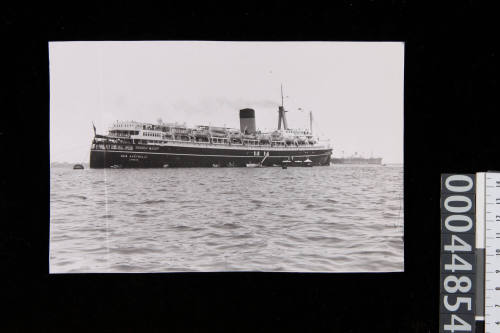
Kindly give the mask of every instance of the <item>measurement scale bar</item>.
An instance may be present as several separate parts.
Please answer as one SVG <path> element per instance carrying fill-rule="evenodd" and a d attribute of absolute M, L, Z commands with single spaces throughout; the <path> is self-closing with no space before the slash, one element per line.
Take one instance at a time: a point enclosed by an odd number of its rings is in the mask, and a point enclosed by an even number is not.
<path fill-rule="evenodd" d="M 476 173 L 476 250 L 477 270 L 476 274 L 477 278 L 476 291 L 476 314 L 475 318 L 476 322 L 476 332 L 480 333 L 484 332 L 485 308 L 484 296 L 485 296 L 484 278 L 485 270 L 485 230 L 486 208 L 485 204 L 486 196 L 486 172 Z"/>
<path fill-rule="evenodd" d="M 485 333 L 500 333 L 500 237 L 500 172 L 487 172 L 485 175 L 485 196 L 487 199 L 484 205 L 485 209 L 485 228 L 484 232 L 485 238 L 485 253 L 484 306 L 484 313 Z"/>

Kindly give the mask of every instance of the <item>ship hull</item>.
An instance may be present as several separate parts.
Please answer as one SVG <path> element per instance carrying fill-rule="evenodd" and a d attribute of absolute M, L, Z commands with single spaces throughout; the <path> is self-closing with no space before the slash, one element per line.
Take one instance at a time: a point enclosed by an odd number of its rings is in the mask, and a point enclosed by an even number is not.
<path fill-rule="evenodd" d="M 309 158 L 314 166 L 329 165 L 332 149 L 311 147 L 305 148 L 246 147 L 242 146 L 237 148 L 225 146 L 221 147 L 213 147 L 213 145 L 207 145 L 200 147 L 194 144 L 177 145 L 109 145 L 92 148 L 90 154 L 90 168 L 107 168 L 111 167 L 132 168 L 190 167 L 244 167 L 250 163 L 261 163 L 265 166 L 281 165 L 283 160 L 291 160 L 290 166 L 300 166 L 301 162 Z"/>

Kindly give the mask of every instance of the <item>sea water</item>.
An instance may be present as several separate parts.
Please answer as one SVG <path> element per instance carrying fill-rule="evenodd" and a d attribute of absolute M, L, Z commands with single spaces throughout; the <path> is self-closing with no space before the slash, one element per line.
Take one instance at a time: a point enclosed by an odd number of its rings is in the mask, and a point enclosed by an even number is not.
<path fill-rule="evenodd" d="M 403 165 L 383 166 L 362 166 L 344 165 L 307 168 L 197 168 L 135 169 L 94 169 L 76 170 L 60 167 L 51 167 L 50 212 L 50 273 L 99 272 L 151 272 L 232 271 L 307 272 L 366 272 L 403 270 Z"/>

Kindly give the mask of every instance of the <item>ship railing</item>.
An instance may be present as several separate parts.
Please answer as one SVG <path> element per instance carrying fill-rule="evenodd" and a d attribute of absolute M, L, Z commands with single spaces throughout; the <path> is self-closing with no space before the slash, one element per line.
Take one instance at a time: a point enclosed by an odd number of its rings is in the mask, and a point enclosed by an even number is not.
<path fill-rule="evenodd" d="M 234 144 L 220 143 L 216 144 L 203 142 L 183 141 L 177 140 L 164 140 L 160 142 L 150 143 L 148 144 L 153 145 L 157 145 L 166 146 L 174 144 L 175 145 L 187 146 L 196 147 L 228 147 L 235 146 L 239 149 L 243 149 L 252 150 L 258 148 L 262 149 L 285 150 L 301 150 L 305 148 L 318 149 L 323 149 L 328 147 L 321 145 L 310 145 L 312 144 L 297 146 L 272 146 L 268 144 L 260 145 L 254 145 L 244 144 L 246 145 L 238 144 Z"/>
<path fill-rule="evenodd" d="M 113 138 L 130 138 L 130 135 L 126 134 L 111 134 L 113 135 L 108 135 L 108 137 Z"/>
<path fill-rule="evenodd" d="M 294 147 L 280 147 L 266 146 L 262 145 L 260 146 L 239 146 L 238 149 L 249 150 L 256 150 L 283 151 L 296 151 L 307 150 L 324 149 L 328 147 L 320 146 Z M 132 145 L 127 146 L 130 148 L 125 148 L 122 146 L 110 143 L 106 143 L 94 143 L 92 149 L 101 150 L 132 150 Z M 200 147 L 215 148 L 219 148 L 223 147 L 223 145 L 199 144 L 191 144 L 173 143 L 178 144 L 184 147 Z M 170 144 L 158 144 L 161 146 L 167 146 Z M 231 148 L 231 146 L 227 145 L 226 148 Z M 172 144 L 173 142 L 169 143 Z"/>
<path fill-rule="evenodd" d="M 275 146 L 268 144 L 258 144 L 256 145 L 252 144 L 230 143 L 232 144 L 224 143 L 220 143 L 216 144 L 207 142 L 199 142 L 179 140 L 154 140 L 154 142 L 142 143 L 148 145 L 159 145 L 163 146 L 172 145 L 177 145 L 195 147 L 220 147 L 229 148 L 234 147 L 240 149 L 245 149 L 249 150 L 258 149 L 288 150 L 315 149 L 330 149 L 332 145 L 328 144 L 308 144 L 296 146 L 295 145 L 283 146 Z M 96 138 L 102 140 L 94 140 L 102 143 L 115 143 L 111 141 L 107 142 L 107 139 L 122 139 L 118 137 L 97 135 Z"/>

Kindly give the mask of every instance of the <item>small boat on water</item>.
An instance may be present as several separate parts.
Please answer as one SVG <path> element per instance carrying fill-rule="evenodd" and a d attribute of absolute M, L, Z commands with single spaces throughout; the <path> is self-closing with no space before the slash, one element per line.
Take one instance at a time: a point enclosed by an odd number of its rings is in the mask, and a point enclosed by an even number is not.
<path fill-rule="evenodd" d="M 248 163 L 247 162 L 246 167 L 253 168 L 259 167 L 263 166 L 259 163 Z"/>
<path fill-rule="evenodd" d="M 220 167 L 220 165 L 215 163 L 211 165 L 213 166 L 212 167 L 216 168 Z"/>
<path fill-rule="evenodd" d="M 117 164 L 110 166 L 110 168 L 115 169 L 120 169 L 123 167 L 120 165 L 115 165 Z"/>
<path fill-rule="evenodd" d="M 169 166 L 169 164 L 163 164 L 163 168 L 168 168 Z"/>
<path fill-rule="evenodd" d="M 83 164 L 75 164 L 73 167 L 74 170 L 83 170 L 84 168 Z"/>
<path fill-rule="evenodd" d="M 290 165 L 291 161 L 289 160 L 286 160 L 282 161 L 282 169 L 287 169 L 288 165 Z"/>
<path fill-rule="evenodd" d="M 302 166 L 307 167 L 312 167 L 312 161 L 308 158 L 303 162 L 305 164 Z"/>

